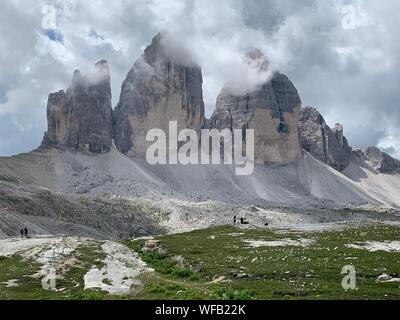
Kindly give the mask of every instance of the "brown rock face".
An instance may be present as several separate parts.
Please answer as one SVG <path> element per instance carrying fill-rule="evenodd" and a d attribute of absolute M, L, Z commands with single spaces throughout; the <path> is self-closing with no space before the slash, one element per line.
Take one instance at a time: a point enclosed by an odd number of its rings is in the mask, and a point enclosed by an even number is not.
<path fill-rule="evenodd" d="M 351 153 L 351 149 L 346 139 L 343 134 L 343 128 L 339 123 L 332 129 L 327 125 L 323 117 L 315 108 L 307 107 L 301 109 L 300 124 L 300 130 L 301 144 L 304 149 L 309 152 L 318 159 L 328 164 L 337 170 L 341 171 L 348 166 Z"/>
<path fill-rule="evenodd" d="M 184 50 L 171 43 L 166 35 L 158 34 L 152 41 L 151 45 L 146 48 L 143 56 L 137 61 L 129 72 L 123 84 L 119 102 L 115 110 L 115 142 L 119 151 L 132 157 L 144 157 L 150 142 L 146 142 L 146 134 L 151 129 L 163 129 L 168 136 L 169 121 L 178 121 L 178 131 L 186 128 L 199 130 L 205 125 L 204 106 L 202 88 L 202 73 L 200 67 L 191 62 Z"/>
<path fill-rule="evenodd" d="M 63 90 L 49 95 L 47 108 L 48 130 L 45 135 L 41 146 L 47 146 L 70 147 L 80 151 L 88 151 L 97 153 L 108 152 L 112 144 L 112 115 L 110 79 L 108 66 L 106 61 L 100 61 L 95 66 L 95 72 L 83 78 L 79 71 L 75 71 L 73 76 L 72 83 L 66 92 Z"/>
<path fill-rule="evenodd" d="M 255 160 L 270 163 L 287 163 L 297 160 L 300 156 L 301 151 L 298 127 L 301 102 L 298 92 L 287 76 L 279 73 L 274 73 L 272 79 L 261 85 L 259 89 L 243 95 L 237 95 L 230 89 L 226 87 L 222 90 L 217 99 L 216 109 L 210 120 L 210 127 L 221 130 L 226 128 L 233 129 L 255 129 Z M 259 58 L 259 54 L 249 54 L 248 58 L 253 59 L 254 57 Z M 260 64 L 260 68 L 265 68 L 268 63 Z"/>

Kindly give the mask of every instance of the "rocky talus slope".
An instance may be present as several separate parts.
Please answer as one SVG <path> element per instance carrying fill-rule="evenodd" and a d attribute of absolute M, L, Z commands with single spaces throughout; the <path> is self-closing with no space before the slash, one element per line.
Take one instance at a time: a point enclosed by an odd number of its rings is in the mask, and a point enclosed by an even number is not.
<path fill-rule="evenodd" d="M 265 166 L 258 163 L 252 176 L 236 176 L 234 167 L 222 165 L 163 165 L 151 166 L 144 159 L 127 157 L 113 147 L 109 153 L 95 155 L 57 149 L 45 149 L 16 157 L 0 158 L 0 235 L 17 235 L 22 224 L 37 234 L 61 234 L 113 239 L 170 232 L 177 232 L 231 223 L 233 215 L 246 217 L 253 226 L 263 226 L 266 221 L 272 226 L 304 226 L 316 223 L 341 221 L 347 219 L 359 221 L 373 219 L 396 219 L 396 214 L 369 216 L 368 210 L 390 211 L 399 209 L 400 176 L 380 173 L 352 160 L 342 174 L 305 152 L 298 161 L 285 166 Z M 344 216 L 340 211 L 344 208 L 364 208 L 367 212 Z"/>

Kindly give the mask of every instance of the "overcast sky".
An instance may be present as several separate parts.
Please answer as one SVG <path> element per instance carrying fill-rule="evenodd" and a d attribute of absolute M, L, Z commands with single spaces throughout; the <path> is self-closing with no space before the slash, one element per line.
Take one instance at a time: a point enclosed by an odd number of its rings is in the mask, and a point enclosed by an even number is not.
<path fill-rule="evenodd" d="M 113 105 L 117 103 L 123 79 L 152 37 L 159 31 L 164 30 L 186 45 L 203 69 L 205 102 L 208 116 L 213 112 L 217 95 L 225 82 L 240 77 L 244 85 L 256 81 L 251 72 L 242 69 L 237 60 L 249 49 L 258 48 L 266 54 L 274 67 L 289 76 L 299 91 L 303 104 L 318 108 L 329 124 L 342 123 L 350 143 L 362 147 L 377 145 L 400 159 L 400 62 L 400 29 L 398 25 L 399 0 L 263 0 L 85 0 L 3 0 L 0 4 L 0 155 L 9 155 L 30 151 L 39 145 L 46 127 L 46 103 L 48 93 L 68 88 L 74 68 L 83 72 L 100 59 L 108 60 L 111 71 L 113 95 Z"/>

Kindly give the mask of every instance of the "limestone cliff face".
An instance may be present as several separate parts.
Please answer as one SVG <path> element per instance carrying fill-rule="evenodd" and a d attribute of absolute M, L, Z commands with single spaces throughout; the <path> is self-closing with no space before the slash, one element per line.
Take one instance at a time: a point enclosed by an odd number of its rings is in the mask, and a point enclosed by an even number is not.
<path fill-rule="evenodd" d="M 354 150 L 354 153 L 364 161 L 371 167 L 381 173 L 392 174 L 400 173 L 400 161 L 392 157 L 388 154 L 383 152 L 377 147 L 369 147 L 364 151 L 358 150 Z"/>
<path fill-rule="evenodd" d="M 233 129 L 255 129 L 255 160 L 262 161 L 269 163 L 287 163 L 297 160 L 300 156 L 301 151 L 298 127 L 301 103 L 299 95 L 296 89 L 287 76 L 276 72 L 271 79 L 263 84 L 256 90 L 243 95 L 234 94 L 230 88 L 223 88 L 217 99 L 216 109 L 211 118 L 210 127 L 221 130 L 226 128 Z"/>
<path fill-rule="evenodd" d="M 109 71 L 108 66 L 106 61 L 100 61 L 95 66 L 95 71 L 84 78 L 78 70 L 74 72 L 72 83 L 66 92 L 63 90 L 49 95 L 47 109 L 48 129 L 43 139 L 42 146 L 47 146 L 70 147 L 80 151 L 88 151 L 97 153 L 108 152 L 112 144 L 112 120 L 111 91 Z"/>
<path fill-rule="evenodd" d="M 301 109 L 300 124 L 300 130 L 301 144 L 304 149 L 309 152 L 318 159 L 328 164 L 337 170 L 341 171 L 348 166 L 351 153 L 351 149 L 346 139 L 343 134 L 343 128 L 339 123 L 332 129 L 327 125 L 323 117 L 315 108 L 307 107 Z"/>
<path fill-rule="evenodd" d="M 129 72 L 123 84 L 119 102 L 115 110 L 115 142 L 119 151 L 132 157 L 143 157 L 150 143 L 145 140 L 148 130 L 156 128 L 162 129 L 168 134 L 169 121 L 177 121 L 179 130 L 187 128 L 199 130 L 205 125 L 204 106 L 202 88 L 202 73 L 200 68 L 189 60 L 184 51 L 169 42 L 168 37 L 164 34 L 158 34 L 152 41 L 151 45 L 147 47 L 142 57 L 137 61 Z"/>

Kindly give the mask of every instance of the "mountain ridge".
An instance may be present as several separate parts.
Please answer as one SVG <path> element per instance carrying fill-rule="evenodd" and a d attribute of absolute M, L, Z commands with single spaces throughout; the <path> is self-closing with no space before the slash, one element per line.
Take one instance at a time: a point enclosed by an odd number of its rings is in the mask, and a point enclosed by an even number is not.
<path fill-rule="evenodd" d="M 105 59 L 96 64 L 94 73 L 84 76 L 75 70 L 69 89 L 48 96 L 48 128 L 41 146 L 36 150 L 19 156 L 0 158 L 0 234 L 17 234 L 21 223 L 26 223 L 36 233 L 79 235 L 89 234 L 94 237 L 123 238 L 152 234 L 176 232 L 231 223 L 233 216 L 246 216 L 253 226 L 262 227 L 266 222 L 275 227 L 291 224 L 302 226 L 320 222 L 360 221 L 369 219 L 375 223 L 383 218 L 396 220 L 400 204 L 400 162 L 376 148 L 370 148 L 365 151 L 350 147 L 341 125 L 330 128 L 316 109 L 301 108 L 301 100 L 297 90 L 286 76 L 276 73 L 256 91 L 243 96 L 228 95 L 222 90 L 216 111 L 207 125 L 204 113 L 201 67 L 194 65 L 187 65 L 161 52 L 163 35 L 158 34 L 129 72 L 122 88 L 120 102 L 115 111 L 111 106 L 111 92 L 108 66 Z M 238 178 L 231 165 L 149 165 L 144 158 L 145 147 L 144 138 L 147 130 L 156 127 L 164 128 L 168 121 L 181 119 L 180 128 L 200 129 L 205 128 L 255 128 L 257 157 L 264 162 L 256 164 L 254 174 Z M 344 209 L 357 210 L 354 215 L 342 215 Z M 217 115 L 226 112 L 235 115 L 235 119 Z"/>

